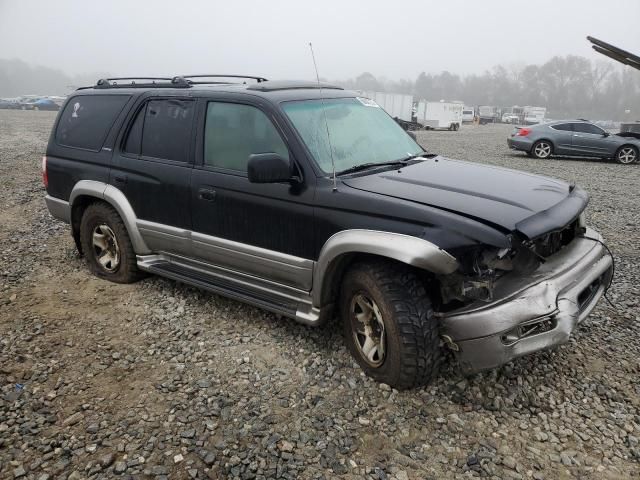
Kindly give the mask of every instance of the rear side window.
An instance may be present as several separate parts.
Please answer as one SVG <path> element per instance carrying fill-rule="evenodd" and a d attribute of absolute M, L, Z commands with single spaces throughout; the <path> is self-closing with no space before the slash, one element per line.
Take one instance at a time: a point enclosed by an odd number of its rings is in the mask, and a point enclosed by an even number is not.
<path fill-rule="evenodd" d="M 130 128 L 124 144 L 124 152 L 134 155 L 181 162 L 189 162 L 192 126 L 194 111 L 194 102 L 190 100 L 173 99 L 149 100 L 137 114 L 135 119 Z"/>
<path fill-rule="evenodd" d="M 209 102 L 207 109 L 204 139 L 204 164 L 217 167 L 246 172 L 248 160 L 251 154 L 266 153 L 276 153 L 285 158 L 289 158 L 288 149 L 272 122 L 262 111 L 252 106 L 240 104 Z"/>
<path fill-rule="evenodd" d="M 572 131 L 572 124 L 568 123 L 563 124 L 553 125 L 552 128 L 556 130 L 567 131 Z"/>
<path fill-rule="evenodd" d="M 100 150 L 113 123 L 130 97 L 126 95 L 80 95 L 70 100 L 61 115 L 57 128 L 55 138 L 59 145 L 95 151 Z"/>
<path fill-rule="evenodd" d="M 586 123 L 578 123 L 574 124 L 574 131 L 583 133 L 598 134 L 602 135 L 605 132 L 602 129 L 592 124 Z"/>

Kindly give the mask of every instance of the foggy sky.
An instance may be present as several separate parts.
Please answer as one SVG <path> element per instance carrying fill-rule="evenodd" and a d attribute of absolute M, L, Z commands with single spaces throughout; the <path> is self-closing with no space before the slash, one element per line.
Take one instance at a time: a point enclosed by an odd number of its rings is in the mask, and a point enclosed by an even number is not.
<path fill-rule="evenodd" d="M 585 37 L 591 35 L 635 53 L 640 53 L 640 0 L 477 0 L 365 1 L 243 0 L 239 1 L 119 0 L 0 0 L 0 58 L 18 58 L 27 62 L 61 69 L 66 73 L 108 72 L 115 75 L 165 75 L 203 73 L 235 73 L 261 75 L 270 78 L 314 78 L 314 72 L 307 42 L 313 42 L 321 77 L 337 80 L 351 78 L 367 70 L 379 77 L 415 79 L 421 71 L 436 73 L 445 70 L 459 74 L 480 73 L 496 64 L 515 65 L 544 62 L 554 55 L 578 54 L 595 60 L 605 58 L 592 51 Z"/>

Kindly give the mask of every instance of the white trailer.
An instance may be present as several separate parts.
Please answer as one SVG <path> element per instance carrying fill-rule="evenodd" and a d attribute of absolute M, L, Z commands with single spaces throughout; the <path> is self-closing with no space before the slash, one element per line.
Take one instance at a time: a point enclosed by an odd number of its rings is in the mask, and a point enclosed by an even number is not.
<path fill-rule="evenodd" d="M 392 117 L 410 123 L 413 121 L 413 96 L 409 95 L 383 92 L 367 91 L 362 91 L 362 95 L 373 100 L 381 107 Z"/>
<path fill-rule="evenodd" d="M 523 107 L 524 119 L 524 124 L 531 125 L 536 124 L 543 123 L 546 113 L 546 107 L 525 106 Z"/>
<path fill-rule="evenodd" d="M 462 124 L 464 105 L 459 103 L 445 102 L 437 102 L 419 101 L 416 114 L 417 122 L 423 125 L 425 129 L 441 129 L 458 130 Z"/>

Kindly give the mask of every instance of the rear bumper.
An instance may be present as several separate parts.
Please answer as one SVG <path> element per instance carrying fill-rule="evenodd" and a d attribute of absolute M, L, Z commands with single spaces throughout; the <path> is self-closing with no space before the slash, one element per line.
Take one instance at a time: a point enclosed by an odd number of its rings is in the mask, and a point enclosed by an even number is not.
<path fill-rule="evenodd" d="M 53 217 L 63 221 L 70 224 L 71 210 L 69 202 L 53 197 L 49 195 L 45 195 L 45 202 L 50 213 Z"/>
<path fill-rule="evenodd" d="M 495 300 L 489 304 L 474 304 L 462 310 L 451 312 L 442 318 L 443 334 L 453 340 L 462 369 L 468 373 L 496 367 L 520 356 L 567 342 L 574 330 L 591 312 L 603 294 L 612 276 L 612 259 L 602 244 L 587 238 L 577 238 L 571 244 L 549 259 L 529 278 L 503 278 L 500 285 L 496 285 Z M 588 228 L 585 236 L 600 239 L 600 234 Z"/>
<path fill-rule="evenodd" d="M 507 140 L 508 147 L 512 149 L 524 151 L 530 151 L 532 147 L 533 143 L 532 141 L 524 137 L 518 137 L 520 138 L 512 137 L 508 137 Z"/>

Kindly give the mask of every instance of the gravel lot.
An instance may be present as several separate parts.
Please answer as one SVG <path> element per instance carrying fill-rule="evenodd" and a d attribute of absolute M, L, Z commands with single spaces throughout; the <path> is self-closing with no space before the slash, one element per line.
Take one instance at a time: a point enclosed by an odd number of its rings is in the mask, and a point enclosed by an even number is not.
<path fill-rule="evenodd" d="M 574 181 L 592 193 L 588 221 L 603 233 L 615 254 L 617 275 L 609 296 L 616 309 L 602 302 L 570 343 L 556 350 L 520 359 L 498 370 L 465 378 L 450 363 L 435 383 L 423 389 L 399 393 L 364 377 L 344 348 L 336 323 L 315 330 L 248 306 L 158 278 L 149 278 L 134 285 L 115 285 L 92 277 L 76 254 L 67 226 L 51 219 L 44 205 L 39 163 L 56 113 L 0 110 L 0 478 L 68 479 L 125 477 L 136 478 L 360 478 L 389 479 L 490 477 L 503 479 L 632 478 L 640 477 L 640 372 L 639 253 L 640 167 L 585 160 L 535 160 L 506 149 L 507 126 L 464 127 L 460 132 L 420 132 L 419 139 L 429 150 L 457 158 L 521 169 Z"/>

